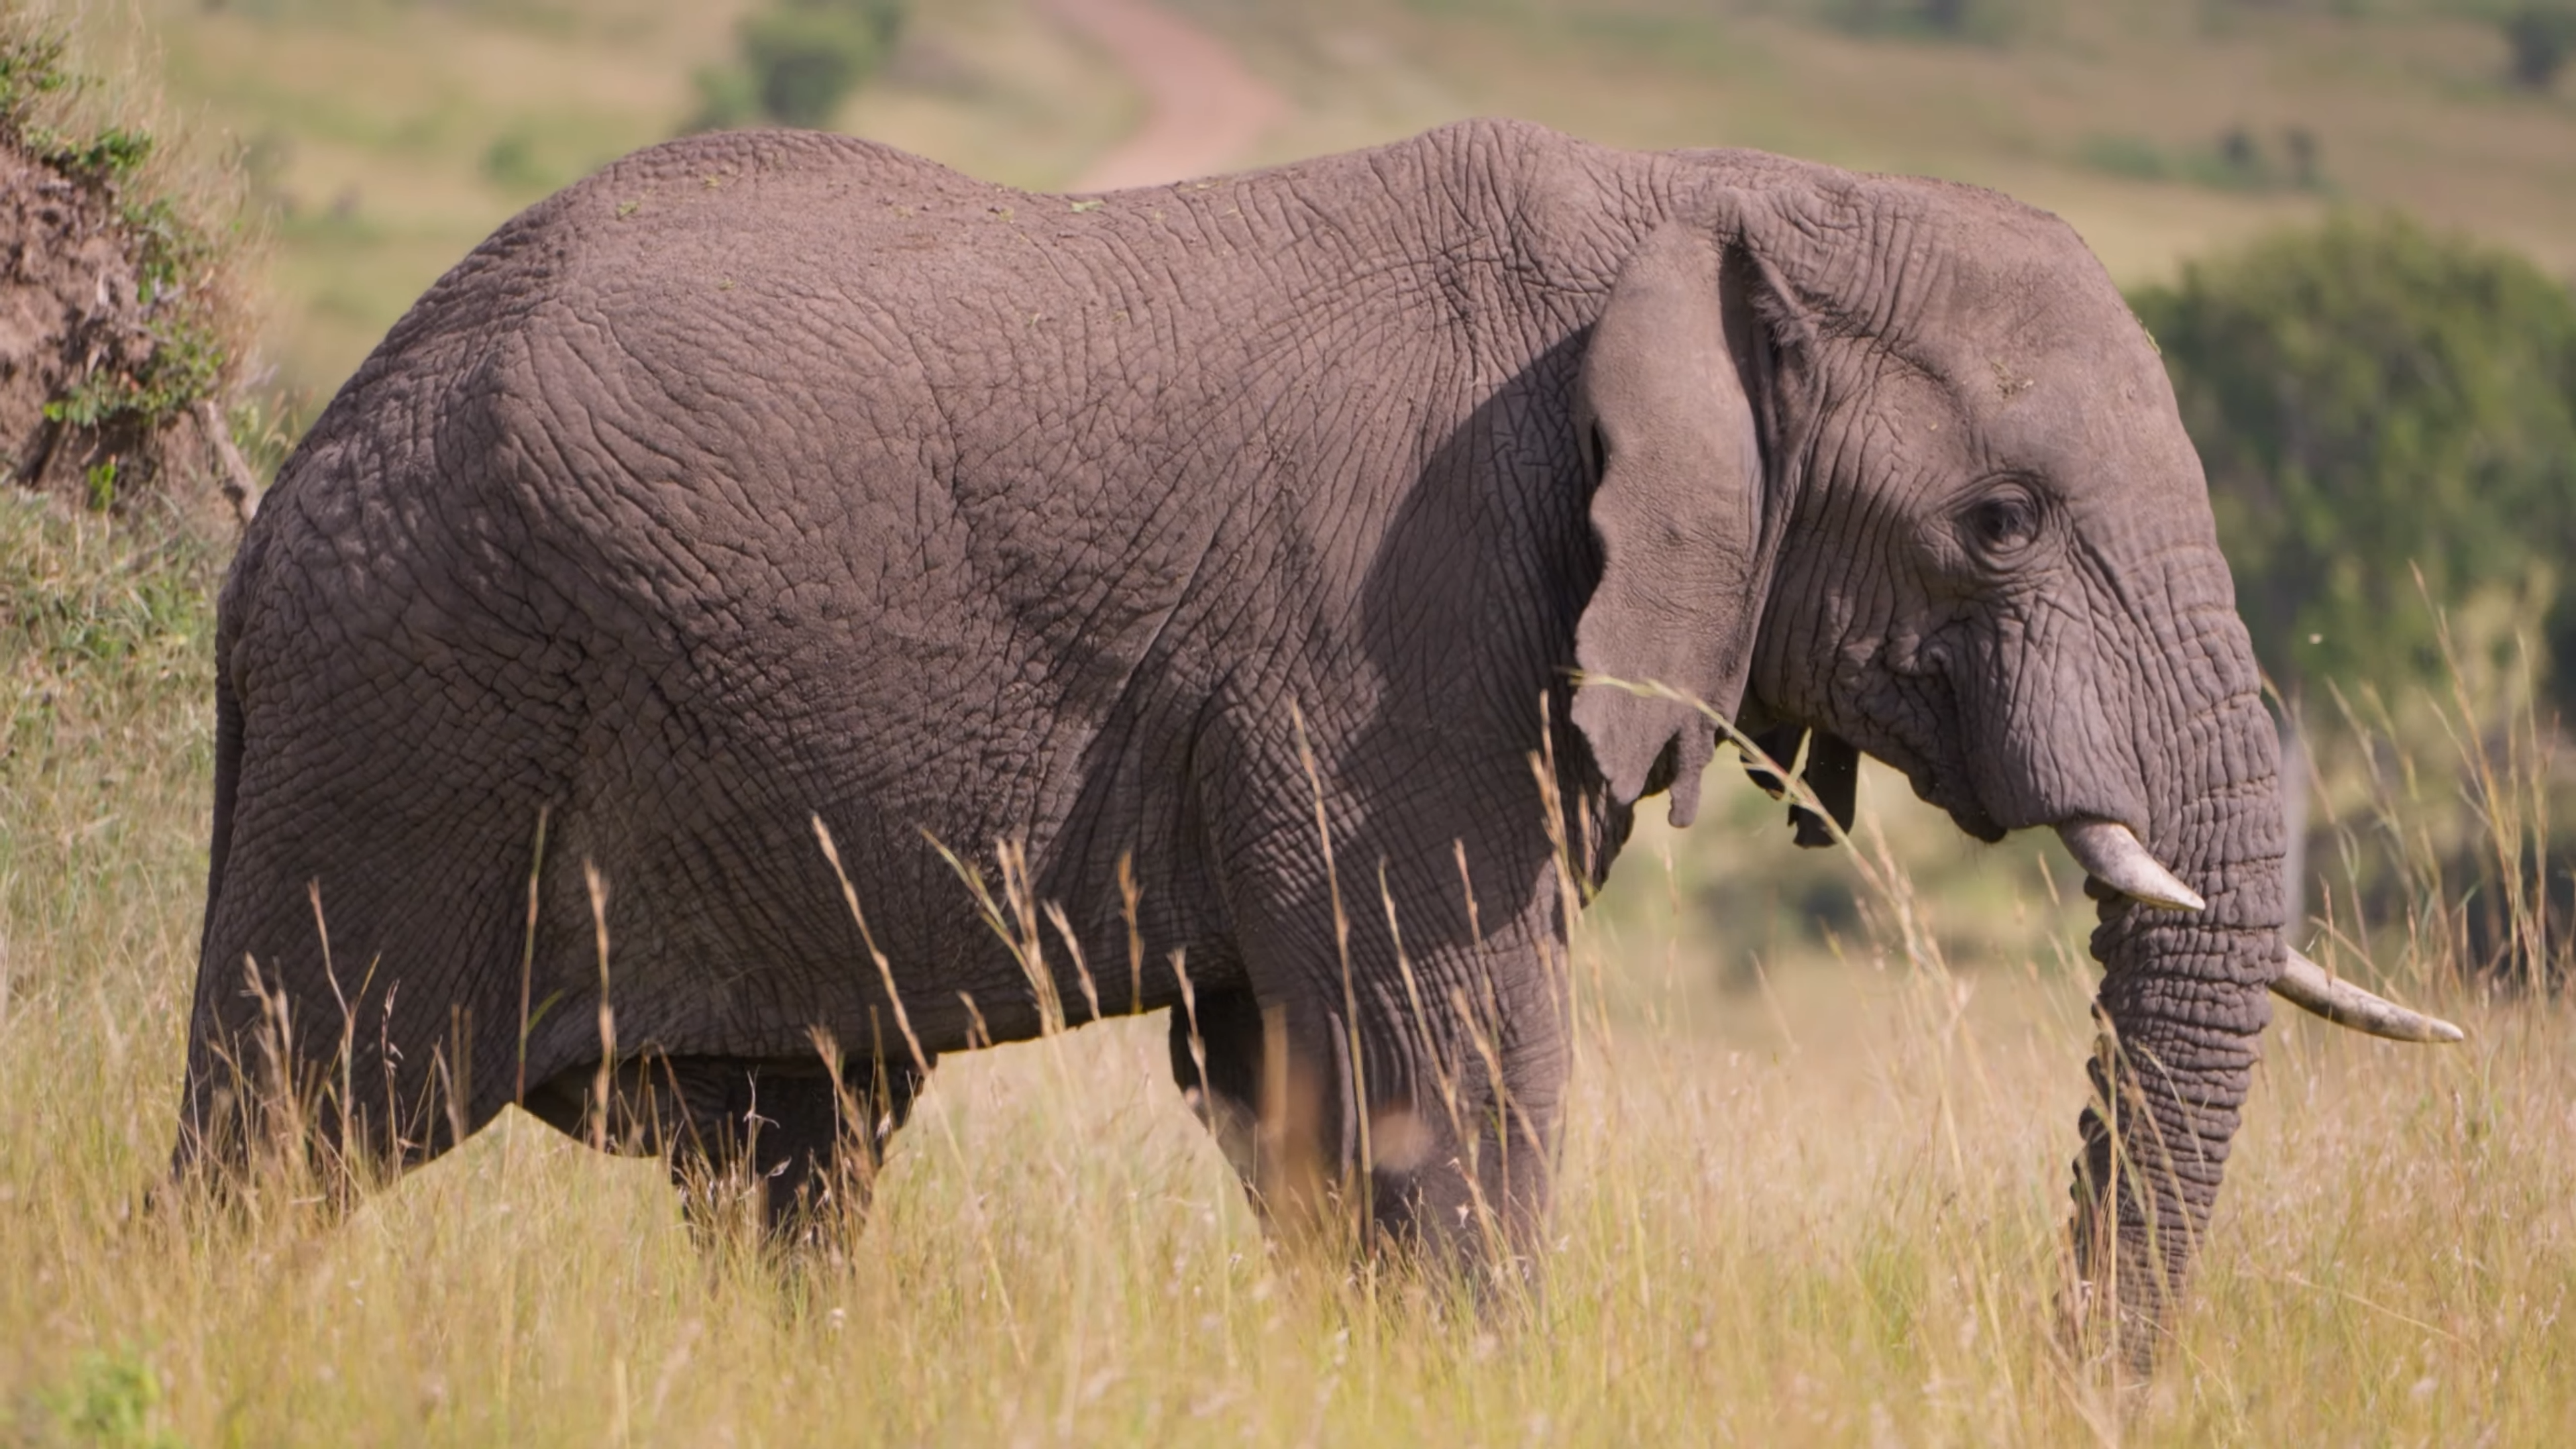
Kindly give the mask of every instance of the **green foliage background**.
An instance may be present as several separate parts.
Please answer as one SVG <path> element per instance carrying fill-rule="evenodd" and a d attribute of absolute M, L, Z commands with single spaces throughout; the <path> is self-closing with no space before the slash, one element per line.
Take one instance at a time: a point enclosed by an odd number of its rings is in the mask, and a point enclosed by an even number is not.
<path fill-rule="evenodd" d="M 2243 612 L 2265 667 L 2285 689 L 2332 679 L 2393 685 L 2439 681 L 2446 667 L 2430 601 L 2450 608 L 2498 591 L 2533 613 L 2557 599 L 2562 636 L 2576 633 L 2576 295 L 2519 255 L 2388 214 L 2338 217 L 2185 266 L 2178 282 L 2137 291 L 2132 302 L 2163 351 L 2186 423 L 2200 449 Z"/>
<path fill-rule="evenodd" d="M 883 62 L 901 33 L 906 15 L 905 0 L 773 0 L 769 5 L 742 18 L 736 30 L 741 56 L 739 65 L 702 71 L 698 80 L 705 105 L 694 128 L 715 129 L 764 121 L 806 129 L 828 126 L 853 89 Z"/>

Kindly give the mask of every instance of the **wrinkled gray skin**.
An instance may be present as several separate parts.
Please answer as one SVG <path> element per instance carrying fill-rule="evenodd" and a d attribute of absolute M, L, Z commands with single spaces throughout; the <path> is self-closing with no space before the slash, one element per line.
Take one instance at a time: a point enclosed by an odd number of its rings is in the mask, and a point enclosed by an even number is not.
<path fill-rule="evenodd" d="M 2095 939 L 2118 1066 L 2098 1052 L 2077 1173 L 2076 1244 L 2095 1295 L 2115 1282 L 2129 1351 L 2148 1354 L 2211 1209 L 2282 955 L 2276 752 L 2196 462 L 2151 344 L 2072 230 L 1994 194 L 1733 152 L 1623 154 L 1522 125 L 1481 122 L 1265 173 L 1072 203 L 989 187 L 876 145 L 804 133 L 709 136 L 642 152 L 515 219 L 425 296 L 336 400 L 264 503 L 222 596 L 213 881 L 188 1070 L 183 1163 L 237 1120 L 226 1061 L 256 1055 L 245 955 L 290 1005 L 304 1075 L 348 1090 L 358 1145 L 426 1159 L 516 1099 L 576 1131 L 603 1051 L 588 862 L 606 879 L 614 1028 L 629 1112 L 657 1114 L 676 1156 L 748 1153 L 784 1203 L 832 1153 L 832 1096 L 808 1028 L 837 1036 L 879 1147 L 918 1082 L 894 1009 L 808 819 L 826 821 L 927 1054 L 1040 1029 L 1030 986 L 929 838 L 992 870 L 997 840 L 1024 838 L 1037 897 L 1067 910 L 1106 1011 L 1177 1007 L 1176 1072 L 1256 1179 L 1265 1080 L 1310 1089 L 1271 1105 L 1345 1176 L 1382 1140 L 1366 1201 L 1390 1232 L 1485 1257 L 1536 1245 L 1569 1055 L 1557 967 L 1563 912 L 1534 755 L 1553 751 L 1575 855 L 1606 871 L 1638 797 L 1668 787 L 1686 820 L 1715 735 L 1696 711 L 1576 676 L 1663 680 L 1832 763 L 1843 742 L 1889 763 L 1978 838 L 2089 815 L 2123 821 L 2211 903 L 2197 918 L 2113 903 Z M 1141 975 L 1131 983 L 1120 859 L 1140 887 Z M 1075 1021 L 1091 1008 L 1052 929 L 1048 960 Z M 1298 742 L 1302 716 L 1331 824 L 1328 863 Z M 540 812 L 547 818 L 532 939 L 525 905 Z M 1327 869 L 1350 905 L 1346 982 Z M 335 966 L 327 974 L 307 885 L 318 881 Z"/>

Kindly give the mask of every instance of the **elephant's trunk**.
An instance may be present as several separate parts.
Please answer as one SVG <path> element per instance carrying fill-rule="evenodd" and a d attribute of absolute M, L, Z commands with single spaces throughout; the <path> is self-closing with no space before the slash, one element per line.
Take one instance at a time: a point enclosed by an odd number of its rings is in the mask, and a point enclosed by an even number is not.
<path fill-rule="evenodd" d="M 2184 764 L 2180 789 L 2159 790 L 2148 837 L 2153 851 L 2205 905 L 2199 912 L 2148 906 L 2118 895 L 2104 901 L 2091 951 L 2106 968 L 2096 1014 L 2105 1031 L 2091 1068 L 2094 1098 L 2082 1117 L 2083 1149 L 2075 1164 L 2075 1244 L 2092 1315 L 2114 1314 L 2124 1355 L 2140 1367 L 2151 1361 L 2209 1220 L 2269 1010 L 2269 988 L 2282 971 L 2284 825 L 2277 792 L 2277 741 L 2257 701 L 2241 696 L 2188 722 L 2164 747 Z"/>

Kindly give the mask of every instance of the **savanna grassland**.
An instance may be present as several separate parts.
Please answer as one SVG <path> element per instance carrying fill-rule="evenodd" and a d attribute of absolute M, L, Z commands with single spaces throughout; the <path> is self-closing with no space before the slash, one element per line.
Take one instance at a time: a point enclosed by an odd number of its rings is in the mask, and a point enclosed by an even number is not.
<path fill-rule="evenodd" d="M 2285 1010 L 2276 1021 L 2175 1353 L 2152 1388 L 2125 1393 L 2056 1334 L 2068 1168 L 2090 1041 L 2090 909 L 2053 842 L 1978 848 L 1872 771 L 1854 852 L 1794 852 L 1776 806 L 1721 761 L 1698 828 L 1643 827 L 1572 951 L 1582 1045 L 1545 1292 L 1473 1308 L 1442 1284 L 1359 1273 L 1267 1248 L 1227 1167 L 1168 1082 L 1161 1022 L 1117 1023 L 944 1063 L 847 1250 L 784 1277 L 739 1238 L 699 1251 L 655 1165 L 602 1158 L 519 1115 L 335 1219 L 315 1182 L 280 1170 L 233 1216 L 150 1192 L 165 1163 L 203 893 L 210 763 L 212 594 L 228 544 L 196 518 L 140 505 L 114 519 L 10 492 L 0 512 L 0 1442 L 100 1445 L 1110 1443 L 2553 1444 L 2576 1416 L 2576 1013 L 2491 979 L 2448 870 L 2465 852 L 2521 860 L 2541 848 L 2561 766 L 2526 676 L 2469 649 L 2457 691 L 2317 711 L 2315 799 L 2330 853 L 2319 955 L 2463 1023 L 2470 1042 L 2444 1051 L 2365 1041 Z M 2405 205 L 2526 249 L 2563 274 L 2576 260 L 2576 100 L 2501 91 L 2489 29 L 2392 3 L 2358 21 L 2292 7 L 2019 6 L 2011 26 L 1965 43 L 1852 33 L 1775 6 L 1185 1 L 1300 107 L 1264 150 L 1283 157 L 1504 109 L 1626 144 L 1749 143 L 2000 184 L 2072 215 L 2126 279 L 2337 201 Z M 264 354 L 286 419 L 310 412 L 419 289 L 518 204 L 683 120 L 737 5 L 139 0 L 81 20 L 96 67 L 132 66 L 204 158 L 229 165 L 257 214 L 270 286 Z M 1057 184 L 1116 142 L 1140 106 L 1133 86 L 1018 0 L 920 5 L 904 49 L 841 122 L 1007 181 Z M 2197 157 L 2239 124 L 2273 144 L 2293 124 L 2317 138 L 2313 181 L 2212 173 Z M 2525 966 L 2566 961 L 2558 922 L 2524 908 Z"/>

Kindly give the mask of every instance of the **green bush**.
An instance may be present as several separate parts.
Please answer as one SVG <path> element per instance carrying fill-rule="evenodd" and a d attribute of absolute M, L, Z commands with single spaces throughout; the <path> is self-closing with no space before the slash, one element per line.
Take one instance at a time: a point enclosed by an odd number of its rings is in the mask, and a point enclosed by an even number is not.
<path fill-rule="evenodd" d="M 72 1380 L 50 1396 L 59 1437 L 65 1442 L 104 1449 L 180 1449 L 180 1438 L 164 1424 L 164 1394 L 159 1378 L 149 1363 L 131 1351 L 117 1354 L 90 1352 L 79 1360 Z"/>
<path fill-rule="evenodd" d="M 1885 34 L 1992 42 L 2004 39 L 2015 27 L 2019 18 L 2017 0 L 1827 0 L 1824 14 L 1829 21 L 1841 28 L 1863 34 Z"/>
<path fill-rule="evenodd" d="M 536 137 L 526 128 L 508 131 L 496 138 L 485 151 L 480 162 L 480 170 L 485 179 L 506 190 L 524 192 L 542 192 L 552 190 L 561 181 L 544 165 L 539 153 Z"/>
<path fill-rule="evenodd" d="M 2095 170 L 2135 180 L 2186 183 L 2225 191 L 2333 190 L 2324 173 L 2321 144 L 2314 131 L 2299 125 L 2286 126 L 2272 141 L 2239 124 L 2222 131 L 2208 145 L 2169 148 L 2131 134 L 2096 134 L 2078 145 L 2076 159 Z"/>
<path fill-rule="evenodd" d="M 769 6 L 746 17 L 738 27 L 739 64 L 700 72 L 701 113 L 695 129 L 719 129 L 761 120 L 814 129 L 827 125 L 849 95 L 883 60 L 899 34 L 905 15 L 903 0 L 773 0 Z"/>
<path fill-rule="evenodd" d="M 2510 52 L 2509 73 L 2516 85 L 2535 91 L 2548 91 L 2569 57 L 2576 54 L 2576 6 L 2561 0 L 2557 3 L 2531 3 L 2518 6 L 2499 19 Z"/>
<path fill-rule="evenodd" d="M 2494 589 L 2525 600 L 2557 598 L 2558 632 L 2576 646 L 2576 296 L 2518 256 L 2393 217 L 2337 219 L 2189 267 L 2177 285 L 2147 289 L 2131 300 L 2160 346 L 2207 473 L 2219 527 L 2259 656 L 2279 683 L 2345 678 L 2389 684 L 2442 678 L 2441 642 L 2415 581 L 2447 608 Z M 2576 653 L 2565 653 L 2561 677 L 2576 676 Z"/>

